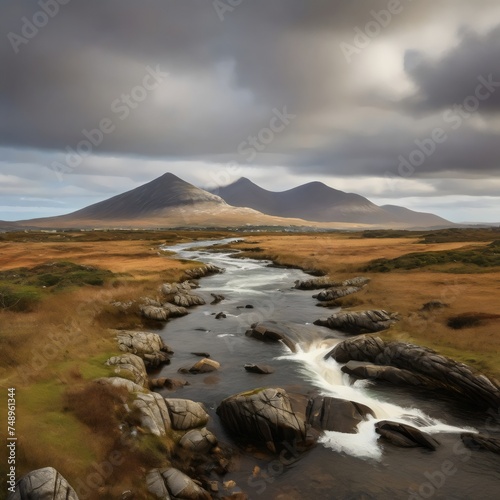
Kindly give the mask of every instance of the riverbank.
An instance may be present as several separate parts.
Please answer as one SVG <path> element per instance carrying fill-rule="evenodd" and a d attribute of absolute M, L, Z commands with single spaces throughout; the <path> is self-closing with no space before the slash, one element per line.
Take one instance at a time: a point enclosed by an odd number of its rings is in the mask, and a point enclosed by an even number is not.
<path fill-rule="evenodd" d="M 110 445 L 75 416 L 74 408 L 66 406 L 68 389 L 83 387 L 88 380 L 111 375 L 104 362 L 117 353 L 114 328 L 140 330 L 149 328 L 132 308 L 129 314 L 117 314 L 112 302 L 128 303 L 143 296 L 156 297 L 160 283 L 179 280 L 186 271 L 200 264 L 181 260 L 167 252 L 160 252 L 159 246 L 232 235 L 225 233 L 146 233 L 140 236 L 132 232 L 127 234 L 99 233 L 84 236 L 63 234 L 55 241 L 45 241 L 59 235 L 21 235 L 16 242 L 3 242 L 3 269 L 16 269 L 16 262 L 30 266 L 53 261 L 61 256 L 80 265 L 99 266 L 113 274 L 99 286 L 73 286 L 63 290 L 41 290 L 44 296 L 31 312 L 2 311 L 2 343 L 7 354 L 1 364 L 2 385 L 18 387 L 18 404 L 20 448 L 18 476 L 49 463 L 69 479 L 87 476 L 93 465 L 106 459 Z M 433 269 L 388 273 L 362 272 L 372 279 L 370 286 L 356 294 L 340 299 L 345 308 L 383 308 L 401 313 L 403 320 L 381 336 L 429 345 L 448 355 L 480 367 L 483 363 L 489 373 L 495 373 L 495 338 L 491 339 L 490 348 L 472 345 L 478 331 L 493 332 L 494 321 L 473 329 L 451 330 L 445 325 L 449 316 L 472 310 L 466 307 L 485 307 L 477 311 L 492 312 L 499 272 L 460 274 Z M 414 238 L 363 239 L 360 234 L 341 234 L 303 235 L 247 234 L 244 241 L 230 246 L 245 251 L 240 255 L 254 258 L 270 258 L 280 265 L 290 265 L 327 273 L 339 279 L 349 278 L 358 273 L 374 258 L 395 258 L 410 252 L 445 251 L 459 249 L 474 242 L 446 242 L 429 246 Z M 208 382 L 199 382 L 203 391 L 212 386 L 210 397 L 218 401 L 232 392 L 256 388 L 257 381 L 243 373 L 236 378 L 225 379 L 223 372 L 235 363 L 237 349 L 226 336 L 228 353 L 222 360 L 223 368 L 220 377 L 207 377 Z M 210 335 L 195 336 L 192 349 L 188 349 L 186 334 L 207 323 L 207 317 L 194 313 L 178 323 L 180 330 L 172 366 L 169 371 L 177 371 L 176 363 L 184 362 L 191 350 L 210 350 L 213 340 Z M 312 307 L 308 318 L 301 309 L 277 310 L 282 317 L 297 316 L 297 321 L 308 321 L 324 315 L 329 311 Z M 126 474 L 119 478 L 119 488 L 139 490 L 143 487 L 132 474 Z M 421 305 L 438 298 L 449 305 L 444 309 L 421 313 Z M 201 389 L 194 383 L 177 397 L 188 397 Z M 264 298 L 261 307 L 268 313 L 267 305 L 286 305 L 286 301 L 273 303 Z M 293 281 L 285 268 L 284 286 L 292 285 Z M 285 369 L 278 377 L 293 380 Z M 246 286 L 243 278 L 230 286 Z M 214 291 L 219 292 L 222 284 L 216 281 Z M 266 347 L 261 356 L 272 356 Z M 307 294 L 308 307 L 315 303 Z M 258 287 L 266 287 L 264 277 Z M 457 341 L 461 336 L 463 349 Z"/>

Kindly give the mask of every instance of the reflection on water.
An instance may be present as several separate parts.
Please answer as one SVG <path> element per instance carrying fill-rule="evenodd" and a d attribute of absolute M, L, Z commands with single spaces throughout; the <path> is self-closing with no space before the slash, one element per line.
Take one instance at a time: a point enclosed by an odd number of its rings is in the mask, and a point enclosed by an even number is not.
<path fill-rule="evenodd" d="M 269 262 L 232 258 L 230 253 L 211 253 L 194 249 L 215 243 L 202 241 L 167 248 L 179 253 L 180 257 L 214 264 L 226 268 L 226 273 L 203 278 L 197 292 L 206 299 L 207 305 L 193 308 L 188 316 L 168 322 L 161 335 L 175 352 L 171 365 L 164 367 L 160 375 L 175 377 L 179 368 L 193 365 L 198 359 L 190 352 L 205 351 L 222 364 L 220 371 L 207 375 L 181 375 L 191 384 L 174 393 L 163 392 L 164 397 L 182 397 L 204 402 L 212 416 L 211 426 L 216 433 L 229 441 L 214 412 L 221 400 L 233 394 L 265 385 L 281 387 L 288 391 L 306 394 L 319 393 L 355 401 L 369 406 L 377 417 L 359 424 L 357 435 L 326 431 L 319 445 L 293 464 L 279 467 L 280 472 L 268 474 L 267 479 L 258 481 L 250 475 L 255 465 L 266 471 L 270 464 L 249 454 L 243 455 L 240 468 L 231 475 L 252 498 L 430 498 L 496 498 L 500 489 L 500 458 L 490 453 L 470 452 L 462 447 L 459 434 L 463 429 L 500 433 L 498 429 L 485 429 L 487 422 L 483 415 L 449 398 L 426 391 L 390 386 L 377 386 L 363 380 L 353 384 L 333 359 L 324 360 L 324 355 L 345 336 L 341 333 L 310 325 L 326 311 L 316 307 L 311 292 L 293 289 L 294 281 L 308 277 L 301 270 L 266 267 Z M 408 423 L 434 435 L 442 444 L 435 453 L 420 449 L 400 449 L 378 443 L 373 423 L 385 419 Z M 297 353 L 291 353 L 284 345 L 262 343 L 243 335 L 252 323 L 265 320 L 286 321 L 308 326 Z M 455 472 L 446 477 L 442 485 L 427 484 L 435 471 L 440 471 L 444 461 L 452 462 Z M 277 370 L 272 375 L 248 374 L 242 366 L 247 363 L 263 363 L 272 365 Z M 226 300 L 214 305 L 210 305 L 211 293 L 223 294 Z M 223 311 L 227 317 L 217 320 L 214 315 Z"/>

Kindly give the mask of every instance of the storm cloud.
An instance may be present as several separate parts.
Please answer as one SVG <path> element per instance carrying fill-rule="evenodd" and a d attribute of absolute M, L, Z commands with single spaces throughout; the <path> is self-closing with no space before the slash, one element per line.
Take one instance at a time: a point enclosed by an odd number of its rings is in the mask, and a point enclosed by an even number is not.
<path fill-rule="evenodd" d="M 0 161 L 2 206 L 41 206 L 64 212 L 129 189 L 169 170 L 201 186 L 233 180 L 241 173 L 272 189 L 283 189 L 314 178 L 343 188 L 352 180 L 350 191 L 382 199 L 396 196 L 386 179 L 399 178 L 399 198 L 423 192 L 420 209 L 425 210 L 429 196 L 451 196 L 449 186 L 455 186 L 457 195 L 482 197 L 481 180 L 500 179 L 498 147 L 500 124 L 500 5 L 495 0 L 463 1 L 360 0 L 347 2 L 314 0 L 173 1 L 145 0 L 41 0 L 37 2 L 9 0 L 2 3 L 0 54 L 2 73 L 0 84 Z M 294 116 L 282 127 L 269 128 L 276 114 Z M 72 155 L 85 141 L 93 144 L 75 160 Z M 241 165 L 227 176 L 228 161 Z M 67 166 L 56 175 L 54 164 Z M 482 83 L 482 98 L 473 99 Z M 467 178 L 476 179 L 467 193 Z"/>

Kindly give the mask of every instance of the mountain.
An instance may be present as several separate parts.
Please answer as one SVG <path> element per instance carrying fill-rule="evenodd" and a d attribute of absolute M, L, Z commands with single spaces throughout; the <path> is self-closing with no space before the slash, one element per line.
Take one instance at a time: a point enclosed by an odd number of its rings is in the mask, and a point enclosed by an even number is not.
<path fill-rule="evenodd" d="M 387 205 L 382 207 L 357 194 L 349 193 L 334 189 L 320 182 L 311 182 L 283 192 L 276 192 L 265 190 L 246 178 L 241 178 L 235 182 L 213 191 L 231 205 L 238 206 L 246 206 L 270 215 L 282 217 L 294 217 L 319 222 L 336 222 L 396 226 L 417 227 L 449 226 L 453 223 L 435 215 L 417 212 L 401 207 Z"/>
<path fill-rule="evenodd" d="M 28 227 L 61 228 L 132 228 L 139 227 L 144 228 L 190 226 L 198 227 L 207 226 L 220 226 L 269 225 L 273 226 L 290 225 L 307 225 L 307 221 L 296 219 L 285 219 L 263 214 L 251 208 L 230 206 L 220 197 L 189 184 L 171 173 L 167 173 L 158 178 L 134 189 L 66 215 L 22 221 L 16 223 Z"/>

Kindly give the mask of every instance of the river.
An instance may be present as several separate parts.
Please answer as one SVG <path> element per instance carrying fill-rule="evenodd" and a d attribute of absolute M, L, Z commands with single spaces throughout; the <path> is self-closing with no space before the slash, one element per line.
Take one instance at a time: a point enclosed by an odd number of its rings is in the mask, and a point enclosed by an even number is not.
<path fill-rule="evenodd" d="M 357 434 L 326 432 L 317 446 L 294 461 L 292 451 L 279 458 L 242 450 L 237 469 L 229 473 L 225 479 L 234 479 L 250 499 L 421 499 L 428 498 L 463 499 L 494 499 L 500 497 L 500 458 L 492 453 L 468 450 L 461 444 L 460 431 L 477 431 L 500 437 L 500 428 L 489 415 L 445 394 L 360 381 L 353 383 L 334 360 L 323 360 L 324 355 L 338 342 L 345 338 L 343 333 L 312 325 L 313 321 L 326 314 L 326 310 L 316 307 L 312 292 L 293 289 L 294 280 L 309 278 L 300 270 L 268 267 L 269 261 L 231 258 L 232 253 L 208 252 L 201 247 L 229 242 L 228 240 L 194 242 L 164 248 L 178 253 L 178 257 L 217 265 L 226 269 L 225 273 L 203 278 L 196 293 L 204 297 L 208 305 L 191 308 L 189 316 L 169 321 L 160 334 L 175 353 L 171 364 L 161 369 L 160 376 L 184 378 L 191 384 L 175 392 L 161 391 L 162 396 L 185 398 L 204 403 L 212 418 L 208 427 L 224 442 L 232 443 L 231 436 L 226 434 L 215 412 L 221 401 L 230 395 L 264 386 L 280 387 L 291 393 L 324 394 L 362 403 L 373 409 L 377 417 L 359 425 Z M 407 423 L 433 435 L 442 445 L 434 452 L 418 448 L 405 449 L 379 444 L 373 423 L 385 419 Z M 296 354 L 281 344 L 265 344 L 244 335 L 252 323 L 265 320 L 285 321 L 307 326 L 310 331 Z M 199 351 L 208 353 L 221 364 L 220 370 L 207 374 L 177 375 L 178 368 L 192 366 L 199 358 L 190 353 Z M 243 367 L 247 363 L 271 364 L 277 371 L 269 375 L 248 374 Z M 211 306 L 211 293 L 225 295 L 224 301 Z M 257 477 L 251 476 L 255 465 L 263 472 Z M 226 319 L 214 319 L 217 312 L 225 312 Z"/>

